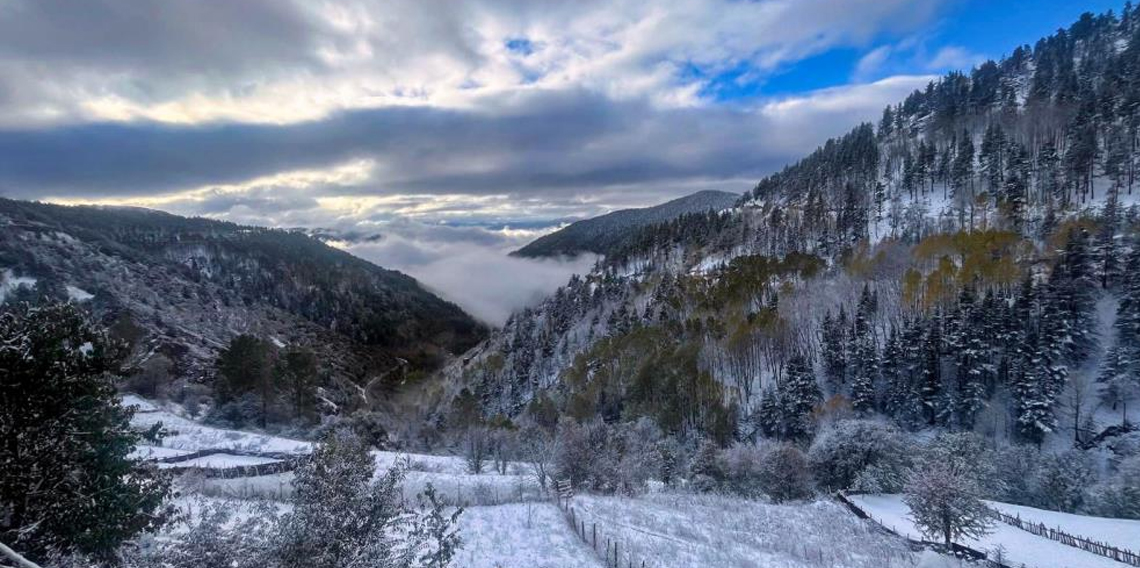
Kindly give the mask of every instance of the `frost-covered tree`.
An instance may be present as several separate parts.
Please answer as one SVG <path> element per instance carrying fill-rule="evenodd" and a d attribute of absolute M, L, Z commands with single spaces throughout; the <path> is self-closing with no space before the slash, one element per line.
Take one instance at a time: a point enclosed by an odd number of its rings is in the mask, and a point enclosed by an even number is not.
<path fill-rule="evenodd" d="M 121 542 L 161 525 L 169 514 L 163 503 L 169 494 L 169 481 L 155 468 L 131 458 L 130 454 L 144 438 L 157 439 L 157 427 L 141 434 L 129 425 L 133 410 L 119 403 L 114 384 L 123 352 L 103 334 L 92 328 L 78 309 L 69 304 L 37 307 L 18 306 L 0 314 L 0 540 L 34 560 L 43 558 L 50 549 L 62 553 L 75 552 L 105 558 L 111 556 Z"/>
<path fill-rule="evenodd" d="M 832 491 L 853 489 L 862 480 L 862 485 L 878 485 L 878 491 L 885 492 L 898 491 L 911 462 L 910 449 L 898 431 L 890 425 L 868 420 L 840 420 L 822 430 L 811 445 L 808 456 L 814 476 L 820 486 Z M 874 476 L 874 480 L 868 478 Z"/>
<path fill-rule="evenodd" d="M 412 565 L 423 542 L 406 535 L 413 526 L 413 519 L 403 505 L 400 487 L 403 476 L 402 470 L 394 468 L 374 479 L 375 462 L 366 444 L 349 431 L 336 430 L 323 440 L 294 473 L 292 509 L 282 517 L 276 537 L 280 543 L 276 555 L 282 568 L 392 568 Z"/>
<path fill-rule="evenodd" d="M 799 439 L 809 436 L 812 428 L 811 414 L 823 399 L 810 363 L 804 356 L 797 354 L 789 360 L 784 379 L 780 386 L 782 405 L 784 416 L 783 422 L 785 434 L 792 439 Z"/>
<path fill-rule="evenodd" d="M 904 500 L 910 508 L 910 514 L 916 525 L 925 535 L 940 539 L 948 548 L 956 539 L 981 537 L 988 533 L 992 524 L 991 513 L 981 499 L 981 491 L 975 478 L 952 463 L 934 460 L 928 460 L 912 473 L 906 485 Z"/>

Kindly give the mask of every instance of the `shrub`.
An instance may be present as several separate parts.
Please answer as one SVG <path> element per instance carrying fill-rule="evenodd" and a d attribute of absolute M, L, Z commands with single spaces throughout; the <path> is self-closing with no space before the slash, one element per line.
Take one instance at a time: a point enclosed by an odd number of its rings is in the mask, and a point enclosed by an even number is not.
<path fill-rule="evenodd" d="M 821 432 L 811 446 L 808 457 L 812 472 L 822 488 L 832 491 L 872 487 L 877 491 L 898 492 L 912 462 L 906 442 L 895 427 L 878 422 L 863 420 L 839 420 Z"/>
<path fill-rule="evenodd" d="M 802 451 L 790 444 L 778 444 L 769 447 L 761 454 L 759 478 L 760 489 L 775 502 L 780 502 L 810 498 L 814 492 L 808 461 Z"/>

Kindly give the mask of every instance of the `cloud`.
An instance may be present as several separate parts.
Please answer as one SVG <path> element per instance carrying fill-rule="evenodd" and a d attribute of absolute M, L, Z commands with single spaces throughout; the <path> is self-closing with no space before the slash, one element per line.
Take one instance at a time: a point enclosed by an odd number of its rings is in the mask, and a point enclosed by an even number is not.
<path fill-rule="evenodd" d="M 169 2 L 161 0 L 104 0 L 76 5 L 65 0 L 7 0 L 0 8 L 0 100 L 0 123 L 15 125 L 111 120 L 147 120 L 182 123 L 230 121 L 278 124 L 319 119 L 340 111 L 398 105 L 468 108 L 488 96 L 528 89 L 582 88 L 616 98 L 647 97 L 663 105 L 699 104 L 696 86 L 678 80 L 683 67 L 730 68 L 746 63 L 762 73 L 837 46 L 862 46 L 879 35 L 910 32 L 933 19 L 946 0 L 768 0 L 754 3 L 731 0 L 634 0 L 563 2 L 551 0 L 346 0 L 319 2 L 296 0 L 235 0 L 228 2 Z"/>
<path fill-rule="evenodd" d="M 505 257 L 535 231 L 619 208 L 654 204 L 705 188 L 744 192 L 760 178 L 863 120 L 876 119 L 883 106 L 924 85 L 929 77 L 900 74 L 864 84 L 885 71 L 889 53 L 866 57 L 854 84 L 772 100 L 760 97 L 725 102 L 709 94 L 708 83 L 728 69 L 760 85 L 767 74 L 836 47 L 864 48 L 921 30 L 949 0 L 326 0 L 233 0 L 228 2 L 0 0 L 0 196 L 58 201 L 133 204 L 253 224 L 327 230 L 346 237 L 341 245 L 384 266 L 405 270 L 491 322 L 547 291 L 590 262 L 537 262 Z"/>
<path fill-rule="evenodd" d="M 984 62 L 987 58 L 982 55 L 971 52 L 964 48 L 956 46 L 945 46 L 935 53 L 926 64 L 926 68 L 931 71 L 960 70 L 968 70 L 974 66 Z"/>
<path fill-rule="evenodd" d="M 477 227 L 461 228 L 431 225 L 403 220 L 386 225 L 380 233 L 380 238 L 359 238 L 335 243 L 340 248 L 385 267 L 399 270 L 415 277 L 441 296 L 458 304 L 477 318 L 494 325 L 502 325 L 511 313 L 520 308 L 537 303 L 567 281 L 571 274 L 584 274 L 592 268 L 595 258 L 589 255 L 570 260 L 563 259 L 533 260 L 507 256 L 507 252 L 518 248 L 547 231 L 489 230 Z"/>

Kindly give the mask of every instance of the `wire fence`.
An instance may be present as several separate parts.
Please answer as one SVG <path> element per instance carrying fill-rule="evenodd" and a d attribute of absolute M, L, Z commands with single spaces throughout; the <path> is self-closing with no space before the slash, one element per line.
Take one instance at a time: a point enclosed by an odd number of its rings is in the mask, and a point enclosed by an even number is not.
<path fill-rule="evenodd" d="M 572 504 L 573 493 L 568 482 L 560 482 L 557 488 L 556 497 L 560 508 L 576 536 L 596 553 L 604 561 L 606 568 L 651 568 L 644 558 L 637 558 L 633 547 L 629 545 L 595 520 L 588 520 L 579 514 L 577 510 Z"/>

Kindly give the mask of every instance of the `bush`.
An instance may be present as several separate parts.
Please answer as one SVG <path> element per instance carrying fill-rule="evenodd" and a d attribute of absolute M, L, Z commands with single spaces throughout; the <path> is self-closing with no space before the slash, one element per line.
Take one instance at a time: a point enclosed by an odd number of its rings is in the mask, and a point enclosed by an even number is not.
<path fill-rule="evenodd" d="M 1114 476 L 1095 486 L 1090 490 L 1087 509 L 1090 514 L 1111 517 L 1135 519 L 1140 519 L 1140 456 L 1132 456 L 1121 461 Z"/>
<path fill-rule="evenodd" d="M 723 481 L 723 489 L 747 497 L 758 497 L 764 494 L 763 461 L 765 451 L 755 445 L 745 444 L 736 444 L 720 452 L 716 462 L 721 470 Z"/>
<path fill-rule="evenodd" d="M 604 493 L 634 494 L 644 490 L 648 480 L 662 471 L 663 467 L 662 455 L 658 446 L 661 436 L 660 432 L 650 420 L 642 419 L 636 422 L 609 425 L 599 420 L 578 424 L 568 418 L 560 422 L 557 434 L 554 462 L 557 478 L 569 479 L 573 485 Z"/>
<path fill-rule="evenodd" d="M 1090 455 L 1078 450 L 1070 450 L 1059 454 L 1050 454 L 1043 456 L 1040 467 L 1034 480 L 1034 490 L 1036 506 L 1052 510 L 1066 512 L 1076 512 L 1083 506 L 1088 488 L 1095 482 L 1095 472 Z"/>
<path fill-rule="evenodd" d="M 911 449 L 897 429 L 892 426 L 878 422 L 863 420 L 838 420 L 817 436 L 808 453 L 811 470 L 820 486 L 828 491 L 847 490 L 873 490 L 879 492 L 898 492 L 913 462 L 909 453 Z"/>
<path fill-rule="evenodd" d="M 778 444 L 769 447 L 761 454 L 759 478 L 760 489 L 775 502 L 808 499 L 813 495 L 814 490 L 807 458 L 799 449 L 790 444 Z"/>

